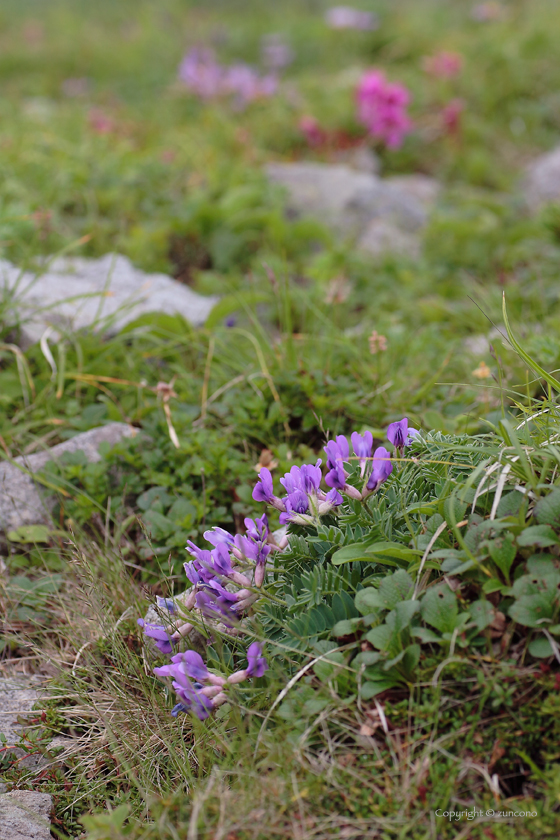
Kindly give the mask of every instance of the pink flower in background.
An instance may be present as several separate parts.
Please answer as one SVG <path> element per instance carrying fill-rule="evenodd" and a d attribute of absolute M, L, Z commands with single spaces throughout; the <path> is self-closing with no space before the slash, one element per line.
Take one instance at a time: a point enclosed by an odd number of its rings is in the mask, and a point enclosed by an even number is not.
<path fill-rule="evenodd" d="M 388 148 L 397 148 L 401 146 L 405 135 L 412 129 L 412 123 L 406 110 L 410 100 L 410 94 L 406 87 L 398 83 L 389 83 L 382 71 L 373 70 L 365 73 L 360 82 L 357 89 L 358 111 L 358 118 L 366 127 L 372 137 L 385 143 Z"/>
<path fill-rule="evenodd" d="M 478 22 L 485 22 L 498 20 L 504 16 L 504 9 L 503 5 L 497 2 L 484 2 L 476 4 L 472 9 L 471 14 L 472 19 Z"/>
<path fill-rule="evenodd" d="M 452 78 L 460 74 L 463 64 L 463 59 L 461 55 L 457 53 L 443 51 L 432 56 L 427 56 L 423 62 L 423 67 L 426 72 L 433 76 L 440 78 Z"/>
<path fill-rule="evenodd" d="M 322 145 L 326 139 L 326 134 L 318 122 L 313 116 L 305 115 L 299 120 L 299 129 L 305 137 L 307 142 L 310 147 L 316 147 Z"/>
<path fill-rule="evenodd" d="M 179 67 L 178 76 L 180 81 L 194 94 L 203 99 L 208 99 L 218 96 L 222 91 L 224 76 L 224 68 L 217 62 L 213 51 L 206 48 L 196 47 L 185 55 Z"/>
<path fill-rule="evenodd" d="M 88 113 L 88 121 L 90 129 L 95 133 L 100 135 L 104 135 L 112 133 L 115 130 L 116 126 L 114 119 L 99 108 L 91 108 Z"/>
<path fill-rule="evenodd" d="M 359 10 L 352 7 L 344 6 L 337 6 L 328 10 L 325 16 L 326 21 L 330 28 L 337 29 L 373 30 L 377 28 L 378 24 L 378 19 L 376 15 L 372 13 Z"/>
<path fill-rule="evenodd" d="M 465 104 L 463 100 L 457 98 L 452 100 L 442 109 L 441 114 L 442 125 L 444 132 L 450 135 L 459 135 L 461 128 L 461 115 L 465 108 Z"/>

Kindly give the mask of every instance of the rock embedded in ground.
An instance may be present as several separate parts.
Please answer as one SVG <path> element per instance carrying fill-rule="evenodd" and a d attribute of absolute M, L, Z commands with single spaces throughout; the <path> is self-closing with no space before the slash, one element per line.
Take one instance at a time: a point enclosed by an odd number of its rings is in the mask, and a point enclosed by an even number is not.
<path fill-rule="evenodd" d="M 29 525 L 49 523 L 54 500 L 46 488 L 36 481 L 28 473 L 37 473 L 50 461 L 57 461 L 66 453 L 71 453 L 82 450 L 90 463 L 101 459 L 98 450 L 102 441 L 113 445 L 127 437 L 133 436 L 137 431 L 127 424 L 114 422 L 77 435 L 51 448 L 16 458 L 13 463 L 7 462 L 0 463 L 0 528 L 7 532 Z M 29 472 L 24 472 L 15 465 L 18 464 Z"/>
<path fill-rule="evenodd" d="M 142 314 L 157 312 L 172 315 L 180 314 L 194 326 L 203 325 L 219 298 L 215 296 L 203 296 L 164 274 L 148 274 L 134 267 L 128 258 L 112 253 L 98 259 L 64 257 L 58 258 L 45 265 L 45 274 L 22 272 L 8 261 L 0 260 L 0 285 L 11 292 L 21 321 L 22 343 L 28 345 L 39 340 L 49 325 L 61 332 L 92 328 L 113 335 Z"/>
<path fill-rule="evenodd" d="M 560 202 L 560 146 L 551 151 L 536 158 L 527 168 L 522 184 L 522 194 L 530 210 L 535 213 L 548 203 Z"/>
<path fill-rule="evenodd" d="M 421 251 L 421 233 L 427 223 L 430 211 L 436 200 L 440 187 L 437 181 L 422 175 L 398 176 L 383 179 L 371 173 L 356 170 L 344 165 L 332 165 L 310 162 L 268 164 L 266 171 L 269 179 L 285 188 L 287 193 L 287 212 L 293 216 L 312 216 L 325 223 L 337 236 L 356 239 L 358 249 L 376 256 L 389 252 L 405 253 L 415 259 Z"/>
<path fill-rule="evenodd" d="M 52 808 L 52 799 L 49 794 L 26 790 L 17 790 L 0 794 L 0 840 L 51 840 L 50 821 L 50 816 Z"/>
<path fill-rule="evenodd" d="M 0 732 L 6 737 L 6 746 L 15 748 L 7 752 L 15 758 L 20 759 L 20 766 L 34 766 L 37 762 L 36 757 L 32 755 L 26 756 L 26 751 L 16 746 L 20 741 L 22 727 L 18 722 L 18 717 L 28 715 L 32 712 L 33 706 L 39 701 L 42 681 L 41 677 L 31 677 L 23 675 L 18 675 L 10 678 L 0 678 Z"/>
<path fill-rule="evenodd" d="M 342 164 L 348 166 L 352 169 L 376 175 L 379 173 L 381 164 L 377 155 L 368 147 L 363 145 L 357 147 L 340 150 L 334 153 L 333 157 L 336 164 Z"/>

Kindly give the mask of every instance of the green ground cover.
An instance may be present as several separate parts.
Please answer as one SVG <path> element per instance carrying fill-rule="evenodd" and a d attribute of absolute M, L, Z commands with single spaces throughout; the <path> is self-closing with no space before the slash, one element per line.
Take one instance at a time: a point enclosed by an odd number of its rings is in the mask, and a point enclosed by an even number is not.
<path fill-rule="evenodd" d="M 55 514 L 60 530 L 4 538 L 0 600 L 5 614 L 0 655 L 7 661 L 34 654 L 33 667 L 48 669 L 56 696 L 45 717 L 50 729 L 79 737 L 79 751 L 63 766 L 38 775 L 6 764 L 6 780 L 54 793 L 56 832 L 98 840 L 130 838 L 495 838 L 556 836 L 560 798 L 558 762 L 558 620 L 557 383 L 548 372 L 560 367 L 558 259 L 560 226 L 554 207 L 530 218 L 515 189 L 525 163 L 558 142 L 560 8 L 551 0 L 508 2 L 497 20 L 478 24 L 465 2 L 361 3 L 381 16 L 378 30 L 334 32 L 325 27 L 323 2 L 103 2 L 5 2 L 0 10 L 0 245 L 3 257 L 25 267 L 60 250 L 91 256 L 120 251 L 145 271 L 167 271 L 200 292 L 223 295 L 205 327 L 196 331 L 180 318 L 148 317 L 103 342 L 93 333 L 66 335 L 55 348 L 57 378 L 37 344 L 18 355 L 18 305 L 5 294 L 2 303 L 0 362 L 0 443 L 9 457 L 51 444 L 112 419 L 133 423 L 142 433 L 88 465 L 77 454 L 43 476 L 61 490 Z M 275 483 L 291 466 L 315 462 L 328 438 L 368 429 L 381 444 L 388 424 L 406 415 L 421 434 L 377 494 L 307 528 L 293 525 L 290 546 L 246 622 L 246 641 L 266 640 L 267 674 L 236 688 L 227 704 L 206 721 L 170 716 L 174 694 L 152 675 L 153 658 L 135 621 L 156 597 L 183 591 L 187 539 L 204 546 L 203 532 L 215 526 L 242 532 L 244 519 L 265 511 L 252 497 L 258 459 L 273 458 Z M 443 181 L 446 192 L 427 230 L 424 258 L 391 257 L 375 264 L 333 238 L 316 220 L 286 220 L 281 192 L 267 183 L 260 169 L 267 160 L 334 160 L 337 148 L 310 149 L 297 126 L 302 116 L 312 115 L 343 144 L 360 138 L 353 91 L 362 71 L 374 65 L 410 88 L 415 129 L 396 152 L 378 148 L 384 175 L 422 171 Z M 277 95 L 239 110 L 226 101 L 203 103 L 185 94 L 176 81 L 177 65 L 188 46 L 212 43 L 221 60 L 259 62 L 261 38 L 281 32 L 295 51 Z M 246 643 L 216 633 L 209 652 L 209 665 L 224 674 L 243 666 Z M 445 50 L 459 52 L 465 65 L 456 79 L 434 79 L 423 71 L 423 58 Z M 487 351 L 473 351 L 465 340 L 504 327 L 502 295 L 520 348 L 496 335 Z M 435 811 L 536 811 L 537 817 L 448 821 Z M 462 132 L 449 137 L 439 129 L 441 108 L 455 97 L 463 100 Z M 181 445 L 173 446 L 157 385 L 172 382 L 171 419 Z M 371 331 L 386 337 L 386 349 L 371 353 Z"/>

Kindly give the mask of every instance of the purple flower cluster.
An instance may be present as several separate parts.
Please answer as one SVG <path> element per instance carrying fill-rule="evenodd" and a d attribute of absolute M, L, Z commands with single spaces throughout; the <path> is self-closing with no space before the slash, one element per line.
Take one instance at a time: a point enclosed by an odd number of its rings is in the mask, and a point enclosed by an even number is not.
<path fill-rule="evenodd" d="M 362 500 L 377 490 L 394 470 L 390 452 L 383 446 L 373 449 L 373 435 L 368 430 L 362 435 L 354 431 L 351 436 L 352 451 L 359 464 L 360 476 L 364 481 L 361 491 L 348 482 L 350 472 L 345 465 L 350 458 L 350 443 L 344 434 L 328 441 L 324 448 L 327 458 L 325 482 L 330 489 L 326 494 L 320 487 L 322 476 L 319 459 L 315 465 L 307 464 L 300 467 L 295 466 L 279 480 L 288 494 L 282 498 L 274 495 L 272 474 L 265 467 L 260 470 L 258 481 L 253 491 L 253 498 L 257 501 L 266 502 L 281 511 L 280 520 L 281 524 L 318 524 L 321 516 L 330 512 L 343 502 L 342 493 L 355 500 Z M 399 455 L 418 432 L 408 426 L 408 418 L 403 419 L 388 426 L 387 435 Z"/>
<path fill-rule="evenodd" d="M 255 100 L 272 96 L 277 92 L 278 80 L 275 74 L 260 75 L 255 69 L 244 63 L 237 63 L 227 66 L 220 64 L 216 59 L 214 52 L 210 48 L 196 47 L 189 51 L 182 60 L 178 72 L 179 81 L 192 93 L 202 99 L 208 100 L 222 96 L 233 95 L 238 106 L 243 106 Z"/>
<path fill-rule="evenodd" d="M 279 480 L 288 494 L 281 499 L 274 495 L 272 475 L 268 469 L 263 467 L 260 471 L 258 482 L 253 491 L 253 498 L 257 501 L 263 501 L 273 506 L 280 511 L 280 523 L 284 525 L 292 522 L 298 524 L 316 524 L 320 517 L 330 512 L 335 507 L 341 504 L 343 499 L 335 488 L 326 493 L 320 488 L 322 473 L 320 467 L 322 460 L 318 459 L 315 465 L 306 464 L 301 467 L 295 466 Z"/>
<path fill-rule="evenodd" d="M 189 540 L 187 549 L 194 559 L 184 565 L 186 575 L 193 585 L 186 604 L 187 609 L 196 608 L 207 619 L 220 621 L 230 628 L 259 596 L 250 587 L 260 588 L 264 582 L 266 561 L 272 549 L 268 542 L 269 532 L 267 515 L 263 514 L 258 520 L 245 519 L 246 534 L 234 536 L 220 527 L 204 532 L 204 538 L 213 545 L 213 550 L 201 549 Z M 225 583 L 232 583 L 239 587 L 234 593 L 225 588 Z M 238 563 L 243 565 L 244 573 L 237 567 Z"/>
<path fill-rule="evenodd" d="M 406 110 L 410 100 L 410 93 L 403 85 L 396 83 L 390 83 L 382 72 L 378 70 L 372 70 L 365 73 L 360 82 L 357 89 L 358 111 L 359 120 L 365 125 L 372 137 L 385 143 L 389 149 L 401 147 L 404 136 L 412 129 L 412 123 Z"/>
<path fill-rule="evenodd" d="M 370 431 L 366 431 L 363 436 L 354 431 L 351 436 L 352 447 L 355 455 L 358 459 L 360 468 L 360 476 L 364 477 L 368 463 L 372 462 L 371 469 L 366 477 L 363 487 L 361 491 L 347 483 L 348 473 L 344 466 L 344 462 L 350 458 L 350 445 L 346 437 L 342 435 L 337 436 L 336 440 L 329 441 L 326 446 L 328 472 L 325 479 L 328 486 L 339 489 L 351 498 L 360 500 L 376 491 L 392 472 L 393 466 L 390 460 L 390 453 L 383 447 L 378 447 L 373 453 L 373 437 Z"/>
<path fill-rule="evenodd" d="M 262 655 L 262 645 L 256 642 L 247 649 L 247 668 L 233 673 L 227 678 L 210 672 L 199 654 L 191 650 L 175 654 L 168 665 L 154 668 L 154 674 L 161 678 L 171 677 L 173 688 L 179 700 L 171 712 L 175 717 L 180 712 L 192 712 L 201 720 L 206 719 L 214 709 L 228 700 L 227 690 L 229 685 L 240 683 L 250 677 L 261 677 L 268 668 L 266 660 Z"/>

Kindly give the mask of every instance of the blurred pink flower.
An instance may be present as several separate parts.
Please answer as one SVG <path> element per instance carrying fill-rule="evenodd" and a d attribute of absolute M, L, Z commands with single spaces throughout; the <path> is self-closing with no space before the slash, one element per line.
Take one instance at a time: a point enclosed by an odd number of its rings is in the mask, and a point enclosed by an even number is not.
<path fill-rule="evenodd" d="M 487 22 L 501 19 L 504 14 L 504 8 L 502 4 L 490 1 L 476 4 L 471 11 L 471 18 L 478 22 Z"/>
<path fill-rule="evenodd" d="M 352 7 L 344 6 L 337 6 L 328 10 L 325 17 L 327 24 L 334 29 L 344 29 L 373 30 L 377 28 L 378 24 L 377 16 L 373 13 L 359 10 Z"/>
<path fill-rule="evenodd" d="M 388 148 L 397 148 L 401 146 L 405 135 L 412 129 L 412 123 L 406 111 L 408 105 L 410 101 L 410 94 L 406 87 L 398 83 L 389 83 L 382 71 L 372 70 L 365 73 L 360 82 L 357 89 L 358 111 L 358 118 L 366 127 L 372 137 L 385 143 Z"/>
<path fill-rule="evenodd" d="M 441 114 L 442 125 L 445 133 L 452 135 L 458 135 L 461 129 L 461 115 L 465 108 L 465 104 L 463 100 L 458 98 L 452 100 L 442 109 Z"/>
<path fill-rule="evenodd" d="M 316 147 L 322 145 L 326 139 L 326 134 L 318 122 L 313 116 L 305 115 L 299 120 L 299 128 L 305 137 L 309 146 L 312 147 Z"/>
<path fill-rule="evenodd" d="M 116 126 L 114 119 L 99 108 L 91 108 L 88 113 L 88 121 L 90 129 L 97 134 L 104 135 L 112 133 L 115 130 Z"/>
<path fill-rule="evenodd" d="M 452 78 L 456 76 L 461 72 L 463 64 L 463 57 L 457 53 L 443 51 L 432 56 L 425 57 L 423 64 L 424 70 L 431 75 L 441 78 Z"/>

